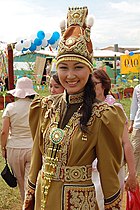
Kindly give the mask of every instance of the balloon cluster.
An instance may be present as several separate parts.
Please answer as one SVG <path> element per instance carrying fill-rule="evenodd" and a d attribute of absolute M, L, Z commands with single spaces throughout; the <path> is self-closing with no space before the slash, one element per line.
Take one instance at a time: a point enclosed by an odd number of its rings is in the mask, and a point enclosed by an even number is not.
<path fill-rule="evenodd" d="M 60 36 L 59 32 L 56 31 L 51 34 L 52 33 L 46 33 L 45 35 L 44 31 L 38 31 L 36 35 L 32 35 L 30 39 L 22 39 L 18 40 L 15 46 L 15 48 L 17 51 L 21 51 L 23 52 L 28 50 L 32 52 L 36 50 L 39 50 L 48 46 L 50 46 L 54 49 L 56 49 L 58 45 L 60 37 Z"/>
<path fill-rule="evenodd" d="M 135 53 L 131 51 L 130 53 L 129 50 L 125 50 L 125 55 L 128 55 L 133 56 L 134 54 Z"/>

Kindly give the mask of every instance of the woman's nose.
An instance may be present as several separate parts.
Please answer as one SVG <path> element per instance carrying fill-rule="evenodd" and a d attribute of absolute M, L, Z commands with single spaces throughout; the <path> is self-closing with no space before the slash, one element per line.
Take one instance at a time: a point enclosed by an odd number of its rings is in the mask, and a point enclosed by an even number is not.
<path fill-rule="evenodd" d="M 54 94 L 55 92 L 55 88 L 52 87 L 51 90 L 51 94 Z"/>
<path fill-rule="evenodd" d="M 67 75 L 67 78 L 70 79 L 74 79 L 76 76 L 73 71 L 69 71 Z"/>

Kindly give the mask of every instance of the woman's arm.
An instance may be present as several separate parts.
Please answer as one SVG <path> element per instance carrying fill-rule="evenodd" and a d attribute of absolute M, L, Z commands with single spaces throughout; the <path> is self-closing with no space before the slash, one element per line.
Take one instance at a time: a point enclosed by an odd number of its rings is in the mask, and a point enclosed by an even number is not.
<path fill-rule="evenodd" d="M 124 150 L 124 153 L 128 168 L 128 177 L 127 177 L 125 186 L 126 190 L 132 190 L 132 191 L 136 189 L 137 183 L 136 174 L 135 163 L 133 151 L 131 143 L 129 139 L 128 131 L 127 126 L 125 123 L 122 139 L 122 142 Z"/>
<path fill-rule="evenodd" d="M 126 118 L 121 108 L 117 106 L 109 106 L 107 110 L 102 114 L 99 130 L 100 131 L 97 138 L 96 150 L 96 154 L 98 159 L 98 163 L 97 167 L 100 174 L 101 184 L 104 196 L 105 202 L 104 200 L 105 208 L 106 209 L 120 209 L 121 194 L 120 187 L 121 189 L 120 184 L 118 176 L 118 172 L 119 172 L 122 160 L 122 138 L 124 127 L 125 121 L 126 123 Z"/>
<path fill-rule="evenodd" d="M 4 117 L 2 121 L 2 125 L 1 136 L 1 145 L 2 155 L 5 159 L 6 157 L 6 149 L 7 139 L 9 134 L 10 122 L 10 118 L 8 117 Z"/>
<path fill-rule="evenodd" d="M 132 97 L 132 101 L 130 109 L 130 120 L 134 120 L 136 113 L 138 109 L 138 104 L 137 93 L 139 89 L 139 88 L 137 85 L 134 89 L 133 96 Z"/>
<path fill-rule="evenodd" d="M 29 123 L 33 140 L 33 144 L 31 160 L 30 168 L 28 176 L 28 183 L 27 188 L 25 193 L 25 197 L 22 210 L 32 210 L 34 209 L 35 197 L 35 193 L 37 177 L 42 165 L 42 154 L 40 148 L 41 150 L 40 142 L 42 142 L 43 141 L 41 133 L 41 128 L 40 121 L 42 108 L 41 110 L 41 102 L 40 98 L 36 98 L 32 103 L 30 107 L 29 119 Z"/>

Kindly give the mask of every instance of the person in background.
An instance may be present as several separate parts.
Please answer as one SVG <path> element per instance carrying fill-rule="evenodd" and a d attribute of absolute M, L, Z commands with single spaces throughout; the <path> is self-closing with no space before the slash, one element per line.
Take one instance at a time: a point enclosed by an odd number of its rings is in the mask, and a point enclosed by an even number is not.
<path fill-rule="evenodd" d="M 5 89 L 5 82 L 2 77 L 1 75 L 0 78 L 0 91 L 4 91 Z"/>
<path fill-rule="evenodd" d="M 51 61 L 48 59 L 46 63 L 46 76 L 47 74 L 50 78 L 51 74 Z"/>
<path fill-rule="evenodd" d="M 34 91 L 33 86 L 32 80 L 26 77 L 23 77 L 19 79 L 18 78 L 15 89 L 11 90 L 7 92 L 15 97 L 15 101 L 11 103 L 7 104 L 2 116 L 1 142 L 2 156 L 7 159 L 7 160 L 13 171 L 17 179 L 18 184 L 22 200 L 23 202 L 24 198 L 25 190 L 26 186 L 27 178 L 29 170 L 31 158 L 31 151 L 33 143 L 33 141 L 29 125 L 29 108 L 33 98 L 34 98 L 37 93 Z"/>
<path fill-rule="evenodd" d="M 132 98 L 132 101 L 130 111 L 130 120 L 129 133 L 133 133 L 131 135 L 131 140 L 133 147 L 134 151 L 135 163 L 136 167 L 136 171 L 140 182 L 140 84 L 136 85 L 138 86 L 135 86 Z"/>
<path fill-rule="evenodd" d="M 92 43 L 90 37 L 90 29 L 93 23 L 93 19 L 87 17 L 88 11 L 87 7 L 68 8 L 67 21 L 67 28 L 65 28 L 66 24 L 62 21 L 61 26 L 62 37 L 59 43 L 56 66 L 59 79 L 65 90 L 63 94 L 52 95 L 34 100 L 31 105 L 29 120 L 32 134 L 34 142 L 32 152 L 31 165 L 28 180 L 28 189 L 26 193 L 23 210 L 31 209 L 38 210 L 61 210 L 80 209 L 99 210 L 96 200 L 96 191 L 91 179 L 92 171 L 92 162 L 98 157 L 98 169 L 100 174 L 102 186 L 104 194 L 104 203 L 105 209 L 113 210 L 114 209 L 120 209 L 121 196 L 118 175 L 122 158 L 122 149 L 121 140 L 124 130 L 124 125 L 126 118 L 122 110 L 117 106 L 110 106 L 105 103 L 100 104 L 96 98 L 92 80 L 93 64 L 93 52 Z M 112 135 L 111 142 L 108 138 Z M 115 126 L 119 124 L 118 130 Z"/>
<path fill-rule="evenodd" d="M 51 74 L 51 61 L 47 59 L 46 62 L 46 63 L 43 73 L 41 83 L 43 85 L 45 85 L 49 83 L 49 81 Z"/>
<path fill-rule="evenodd" d="M 136 172 L 135 167 L 134 156 L 132 146 L 130 142 L 127 130 L 129 129 L 127 127 L 128 119 L 125 113 L 126 118 L 125 129 L 125 135 L 123 135 L 122 140 L 122 145 L 124 153 L 124 160 L 122 161 L 122 165 L 118 175 L 119 177 L 120 183 L 122 190 L 122 194 L 123 192 L 124 185 L 125 179 L 125 161 L 126 161 L 128 168 L 128 176 L 126 180 L 126 190 L 135 190 L 135 189 L 137 185 Z M 122 108 L 123 111 L 126 112 L 124 110 L 121 104 L 116 102 L 116 99 L 110 94 L 111 86 L 111 80 L 108 75 L 105 71 L 100 69 L 97 69 L 93 71 L 92 77 L 96 94 L 96 98 L 101 101 L 107 102 L 109 105 L 113 105 L 114 104 Z M 94 163 L 93 161 L 93 180 L 96 180 L 97 195 L 97 199 L 100 207 L 100 210 L 103 210 L 103 195 L 100 182 L 99 174 L 96 165 L 97 167 L 97 158 Z"/>
<path fill-rule="evenodd" d="M 49 86 L 50 93 L 53 95 L 54 94 L 59 94 L 64 92 L 64 88 L 61 84 L 59 80 L 59 78 L 57 74 L 53 74 L 50 79 Z"/>
<path fill-rule="evenodd" d="M 5 84 L 5 89 L 6 91 L 9 90 L 9 83 L 7 74 L 4 78 Z"/>

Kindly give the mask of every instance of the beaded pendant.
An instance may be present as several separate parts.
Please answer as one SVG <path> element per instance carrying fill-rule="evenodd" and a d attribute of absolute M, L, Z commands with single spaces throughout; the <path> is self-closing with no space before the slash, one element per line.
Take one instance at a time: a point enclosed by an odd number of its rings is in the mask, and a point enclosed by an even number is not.
<path fill-rule="evenodd" d="M 53 129 L 53 130 L 50 134 L 50 139 L 54 144 L 58 144 L 63 140 L 64 134 L 65 133 L 64 130 L 63 130 L 59 128 L 57 128 Z"/>

